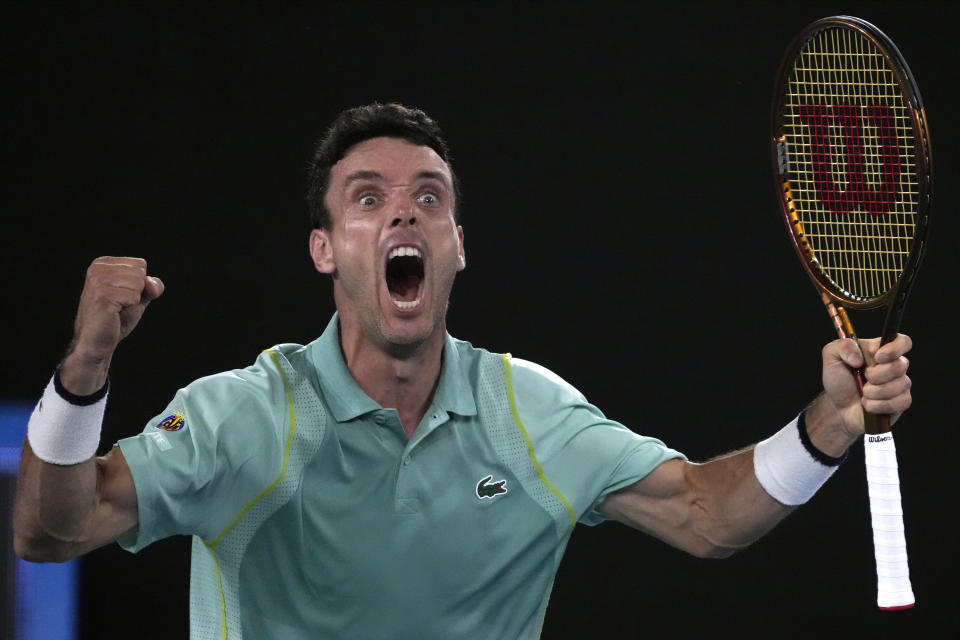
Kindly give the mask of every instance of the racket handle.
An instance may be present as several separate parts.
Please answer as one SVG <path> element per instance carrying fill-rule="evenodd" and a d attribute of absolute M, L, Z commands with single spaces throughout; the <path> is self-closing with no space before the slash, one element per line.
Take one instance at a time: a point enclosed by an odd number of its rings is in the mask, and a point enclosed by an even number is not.
<path fill-rule="evenodd" d="M 877 603 L 879 608 L 887 610 L 911 608 L 915 601 L 910 580 L 904 529 L 896 451 L 892 432 L 879 435 L 864 435 L 864 441 L 868 488 L 878 581 Z"/>

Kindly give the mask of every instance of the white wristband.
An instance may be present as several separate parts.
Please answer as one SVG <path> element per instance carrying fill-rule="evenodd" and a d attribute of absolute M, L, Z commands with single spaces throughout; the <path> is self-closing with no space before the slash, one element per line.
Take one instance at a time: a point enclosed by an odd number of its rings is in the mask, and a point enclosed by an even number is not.
<path fill-rule="evenodd" d="M 107 385 L 91 396 L 76 396 L 65 390 L 59 382 L 59 370 L 48 384 L 40 401 L 32 413 L 28 424 L 27 437 L 34 455 L 46 462 L 59 465 L 73 465 L 85 461 L 94 456 L 99 445 L 101 428 L 106 403 Z"/>
<path fill-rule="evenodd" d="M 829 465 L 817 460 L 801 439 L 800 428 L 805 429 L 800 415 L 773 436 L 757 444 L 754 450 L 754 468 L 757 479 L 766 492 L 777 501 L 788 506 L 800 505 L 808 501 L 836 470 L 836 464 Z"/>

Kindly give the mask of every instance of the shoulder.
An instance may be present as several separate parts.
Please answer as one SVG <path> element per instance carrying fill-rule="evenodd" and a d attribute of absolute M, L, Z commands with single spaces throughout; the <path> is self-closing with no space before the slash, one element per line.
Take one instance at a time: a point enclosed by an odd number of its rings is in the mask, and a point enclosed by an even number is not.
<path fill-rule="evenodd" d="M 510 393 L 528 398 L 539 397 L 552 401 L 580 403 L 586 402 L 584 396 L 572 385 L 551 370 L 531 361 L 514 357 L 508 353 L 500 353 L 477 347 L 467 341 L 448 336 L 448 344 L 452 347 L 459 364 L 463 371 L 474 380 L 506 377 L 506 386 Z"/>
<path fill-rule="evenodd" d="M 215 408 L 233 413 L 250 410 L 253 406 L 260 405 L 268 406 L 284 399 L 290 382 L 288 371 L 296 370 L 293 364 L 305 359 L 303 346 L 291 344 L 281 344 L 262 351 L 251 365 L 244 368 L 229 370 L 197 379 L 178 392 L 183 402 L 197 409 Z"/>
<path fill-rule="evenodd" d="M 450 337 L 449 342 L 454 349 L 460 365 L 466 373 L 490 374 L 492 370 L 506 374 L 508 385 L 514 393 L 533 394 L 547 394 L 557 398 L 567 398 L 574 401 L 584 401 L 583 395 L 574 387 L 554 372 L 536 363 L 523 359 L 514 357 L 508 353 L 500 353 L 477 347 L 467 341 Z"/>
<path fill-rule="evenodd" d="M 514 393 L 521 397 L 541 397 L 553 402 L 568 403 L 585 403 L 586 399 L 580 391 L 561 377 L 549 369 L 533 362 L 519 358 L 509 357 L 509 370 Z"/>
<path fill-rule="evenodd" d="M 233 386 L 239 388 L 245 387 L 254 388 L 268 386 L 276 379 L 281 377 L 283 364 L 299 364 L 306 359 L 306 347 L 296 344 L 279 344 L 262 351 L 250 366 L 226 371 L 199 378 L 188 386 L 192 387 L 197 386 L 204 387 L 222 385 Z"/>

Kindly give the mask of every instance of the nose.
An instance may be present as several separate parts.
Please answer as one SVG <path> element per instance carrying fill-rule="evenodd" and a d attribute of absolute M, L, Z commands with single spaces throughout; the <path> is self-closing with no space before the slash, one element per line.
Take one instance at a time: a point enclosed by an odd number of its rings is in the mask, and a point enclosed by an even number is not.
<path fill-rule="evenodd" d="M 416 217 L 412 213 L 409 217 L 401 216 L 396 217 L 392 220 L 391 225 L 392 227 L 396 227 L 405 225 L 412 226 L 416 224 Z"/>
<path fill-rule="evenodd" d="M 405 226 L 412 226 L 416 224 L 416 209 L 414 204 L 409 198 L 403 197 L 398 205 L 391 223 L 391 227 Z"/>

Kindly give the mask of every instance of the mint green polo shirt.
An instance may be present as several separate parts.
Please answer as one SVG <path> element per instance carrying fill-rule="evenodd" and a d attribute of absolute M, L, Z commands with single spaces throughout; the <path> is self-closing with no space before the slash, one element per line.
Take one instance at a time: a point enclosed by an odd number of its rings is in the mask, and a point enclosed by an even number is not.
<path fill-rule="evenodd" d="M 119 442 L 134 479 L 138 498 L 139 528 L 119 541 L 133 553 L 161 538 L 181 534 L 193 535 L 190 599 L 191 639 L 205 639 L 531 639 L 538 638 L 555 573 L 576 521 L 594 525 L 604 519 L 595 509 L 607 494 L 638 481 L 663 461 L 683 456 L 606 418 L 569 384 L 538 365 L 485 351 L 447 335 L 440 377 L 433 402 L 412 436 L 406 437 L 395 409 L 381 407 L 359 388 L 342 359 L 336 314 L 320 338 L 307 346 L 281 345 L 265 351 L 251 367 L 201 378 L 178 392 L 171 403 L 138 435 Z"/>

